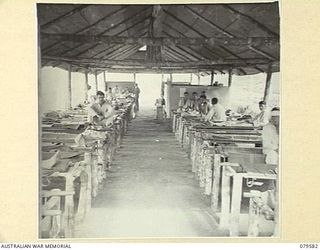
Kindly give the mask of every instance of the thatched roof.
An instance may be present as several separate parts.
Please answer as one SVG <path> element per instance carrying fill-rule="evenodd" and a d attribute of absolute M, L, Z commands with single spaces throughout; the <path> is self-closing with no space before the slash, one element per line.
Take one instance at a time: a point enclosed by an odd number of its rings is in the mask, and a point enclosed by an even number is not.
<path fill-rule="evenodd" d="M 43 65 L 49 65 L 67 69 L 71 63 L 73 71 L 88 72 L 114 71 L 123 72 L 210 72 L 214 70 L 218 72 L 226 72 L 230 70 L 235 74 L 243 75 L 265 72 L 270 66 L 273 72 L 279 71 L 279 58 L 280 54 L 279 35 L 279 13 L 278 2 L 272 3 L 244 4 L 158 5 L 87 5 L 65 4 L 38 4 L 38 18 L 40 29 L 41 59 Z M 142 50 L 145 44 L 146 51 Z"/>

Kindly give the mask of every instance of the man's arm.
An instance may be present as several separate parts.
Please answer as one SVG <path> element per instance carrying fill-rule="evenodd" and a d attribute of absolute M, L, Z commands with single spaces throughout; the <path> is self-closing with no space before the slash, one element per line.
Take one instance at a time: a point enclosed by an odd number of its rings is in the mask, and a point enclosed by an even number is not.
<path fill-rule="evenodd" d="M 110 105 L 107 106 L 109 106 L 107 112 L 105 113 L 105 117 L 103 118 L 107 119 L 111 117 L 115 114 L 115 112 L 114 108 Z"/>
<path fill-rule="evenodd" d="M 211 108 L 205 117 L 205 121 L 210 121 L 212 118 L 214 114 L 214 112 L 213 107 L 212 110 Z"/>
<path fill-rule="evenodd" d="M 96 116 L 101 116 L 101 114 L 100 114 L 95 110 L 94 105 L 94 104 L 90 105 L 88 108 L 88 112 L 89 116 L 93 117 Z"/>

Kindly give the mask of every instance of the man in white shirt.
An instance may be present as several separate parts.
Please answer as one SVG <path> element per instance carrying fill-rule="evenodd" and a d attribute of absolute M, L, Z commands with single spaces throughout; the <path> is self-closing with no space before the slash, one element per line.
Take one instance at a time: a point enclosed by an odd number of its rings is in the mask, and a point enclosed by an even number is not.
<path fill-rule="evenodd" d="M 259 108 L 261 112 L 255 117 L 252 120 L 253 126 L 256 127 L 262 127 L 269 123 L 269 122 L 271 118 L 271 113 L 269 109 L 267 107 L 265 102 L 264 101 L 260 101 L 259 104 Z"/>
<path fill-rule="evenodd" d="M 90 122 L 95 123 L 93 124 L 105 126 L 112 122 L 113 118 L 113 116 L 115 113 L 113 108 L 110 104 L 106 102 L 104 98 L 105 96 L 103 92 L 99 91 L 98 91 L 96 96 L 97 96 L 96 102 L 91 105 L 88 109 L 89 117 Z"/>
<path fill-rule="evenodd" d="M 117 99 L 120 94 L 120 90 L 117 84 L 112 90 L 113 95 L 114 95 Z"/>
<path fill-rule="evenodd" d="M 267 164 L 278 164 L 278 155 L 279 141 L 279 137 L 276 128 L 273 124 L 269 122 L 269 123 L 264 126 L 262 130 L 262 138 L 263 148 L 263 152 L 266 156 L 265 160 Z"/>
<path fill-rule="evenodd" d="M 112 89 L 110 88 L 108 88 L 108 92 L 106 94 L 106 98 L 105 98 L 108 103 L 111 104 L 113 99 L 114 99 L 114 94 L 112 93 Z"/>
<path fill-rule="evenodd" d="M 189 93 L 188 92 L 184 92 L 184 97 L 183 97 L 179 100 L 178 107 L 180 111 L 189 111 L 187 110 L 191 108 L 191 101 L 189 97 Z"/>
<path fill-rule="evenodd" d="M 219 103 L 218 102 L 218 98 L 212 98 L 211 103 L 212 105 L 208 113 L 205 118 L 206 121 L 226 121 L 226 116 L 225 112 L 226 112 L 225 108 Z"/>

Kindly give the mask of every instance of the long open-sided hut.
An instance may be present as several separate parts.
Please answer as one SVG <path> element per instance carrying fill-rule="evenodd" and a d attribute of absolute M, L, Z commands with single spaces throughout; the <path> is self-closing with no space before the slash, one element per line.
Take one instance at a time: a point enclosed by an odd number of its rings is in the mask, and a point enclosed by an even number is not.
<path fill-rule="evenodd" d="M 90 89 L 88 79 L 93 76 L 97 90 L 106 91 L 113 83 L 108 83 L 108 73 L 132 73 L 135 79 L 131 82 L 123 82 L 122 84 L 130 87 L 136 82 L 135 78 L 136 74 L 143 73 L 170 74 L 171 78 L 163 84 L 162 91 L 167 99 L 169 113 L 177 107 L 177 100 L 181 94 L 180 87 L 192 91 L 206 90 L 209 94 L 215 91 L 226 91 L 214 85 L 216 74 L 228 74 L 228 81 L 224 87 L 227 91 L 233 84 L 232 75 L 242 76 L 266 73 L 266 81 L 264 95 L 260 97 L 268 103 L 272 73 L 280 71 L 280 26 L 278 1 L 268 3 L 232 4 L 162 4 L 120 5 L 98 4 L 37 4 L 39 39 L 39 73 L 42 67 L 55 67 L 68 71 L 67 108 L 72 108 L 72 95 L 73 73 L 83 74 L 86 92 Z M 222 131 L 204 126 L 196 126 L 197 120 L 190 117 L 185 119 L 174 115 L 173 129 L 182 146 L 186 148 L 194 164 L 192 170 L 200 180 L 202 187 L 206 186 L 206 193 L 212 200 L 211 206 L 213 211 L 217 212 L 219 182 L 221 177 L 223 197 L 220 222 L 225 226 L 231 217 L 229 232 L 231 236 L 238 236 L 241 197 L 242 193 L 234 188 L 241 187 L 243 178 L 276 180 L 276 176 L 264 177 L 264 173 L 240 173 L 234 168 L 234 164 L 220 164 L 221 159 L 227 159 L 223 152 L 217 151 L 216 144 L 229 149 L 224 143 L 240 139 L 241 143 L 255 143 L 260 145 L 260 134 L 250 129 L 244 131 L 238 128 Z M 108 175 L 106 166 L 99 168 L 93 163 L 94 173 L 88 167 L 82 175 L 78 173 L 79 183 L 84 187 L 88 186 L 88 190 L 82 189 L 79 204 L 84 204 L 88 209 L 79 206 L 78 217 L 83 219 L 91 206 L 91 189 L 98 190 L 98 184 L 93 187 L 91 183 L 97 183 Z M 118 119 L 119 123 L 113 126 L 114 135 L 109 131 L 106 149 L 101 147 L 92 157 L 102 152 L 109 153 L 119 146 L 130 122 L 129 106 Z M 261 197 L 254 192 L 244 194 L 250 198 L 249 211 L 250 216 L 249 236 L 256 236 L 260 233 L 257 224 L 257 216 Z M 172 82 L 173 73 L 191 73 L 197 75 L 199 86 Z M 63 196 L 71 203 L 70 197 L 75 191 L 52 190 L 45 193 L 45 198 Z M 43 213 L 54 218 L 56 223 L 62 215 L 58 208 L 51 212 L 47 210 Z M 234 176 L 233 195 L 238 198 L 230 205 L 230 175 Z M 200 86 L 200 75 L 211 75 L 207 86 Z M 57 236 L 61 230 L 53 227 L 51 223 L 50 236 Z M 151 142 L 137 139 L 140 148 Z M 90 164 L 91 158 L 87 148 L 85 163 Z M 70 224 L 66 230 L 72 230 L 74 220 L 63 221 Z M 103 78 L 103 87 L 98 87 L 98 78 Z M 51 207 L 60 206 L 60 200 L 56 198 L 56 202 Z M 152 134 L 156 138 L 157 128 L 153 127 Z M 41 90 L 42 79 L 40 75 L 38 84 Z M 200 145 L 208 145 L 204 149 L 196 148 Z M 166 145 L 164 150 L 169 150 L 170 145 Z M 90 197 L 84 199 L 86 191 Z M 164 158 L 157 155 L 159 162 Z M 251 149 L 245 149 L 254 155 Z M 218 234 L 211 232 L 207 236 Z M 98 177 L 99 170 L 103 176 Z M 221 133 L 226 135 L 221 139 Z M 67 220 L 72 215 L 67 214 Z M 72 232 L 66 236 L 73 236 Z M 87 101 L 89 97 L 87 92 L 86 97 Z M 115 145 L 111 144 L 118 139 Z M 150 163 L 150 167 L 156 164 Z M 149 152 L 151 156 L 155 153 Z"/>

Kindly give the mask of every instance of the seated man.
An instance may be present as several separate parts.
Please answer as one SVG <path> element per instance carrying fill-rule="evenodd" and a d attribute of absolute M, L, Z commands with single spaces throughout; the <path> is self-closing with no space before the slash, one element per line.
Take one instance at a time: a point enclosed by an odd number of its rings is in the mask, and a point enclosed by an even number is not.
<path fill-rule="evenodd" d="M 197 92 L 193 92 L 192 95 L 192 99 L 190 100 L 191 104 L 191 109 L 195 111 L 199 111 L 199 101 L 198 94 Z"/>
<path fill-rule="evenodd" d="M 94 123 L 94 124 L 102 126 L 106 126 L 111 123 L 113 119 L 113 115 L 115 114 L 113 107 L 108 103 L 106 102 L 104 98 L 105 96 L 103 92 L 99 91 L 97 93 L 97 101 L 91 105 L 88 109 L 89 117 L 90 122 Z"/>
<path fill-rule="evenodd" d="M 188 92 L 184 92 L 184 97 L 181 98 L 178 105 L 180 111 L 188 111 L 191 107 L 191 100 L 189 98 L 189 94 Z"/>
<path fill-rule="evenodd" d="M 205 118 L 206 121 L 214 121 L 212 122 L 219 121 L 226 121 L 226 116 L 225 112 L 226 112 L 225 108 L 220 104 L 218 102 L 218 98 L 212 98 L 211 103 L 212 105 L 208 113 Z"/>
<path fill-rule="evenodd" d="M 260 101 L 259 104 L 259 108 L 261 112 L 255 117 L 251 121 L 254 127 L 262 127 L 269 123 L 271 116 L 270 110 L 267 107 L 265 102 L 264 101 Z"/>
<path fill-rule="evenodd" d="M 269 116 L 268 114 L 268 120 L 266 124 L 262 127 L 262 136 L 263 152 L 266 156 L 266 163 L 269 164 L 278 164 L 278 157 L 279 141 L 279 137 L 275 122 L 275 120 L 271 119 L 272 117 L 272 113 L 271 111 Z"/>
<path fill-rule="evenodd" d="M 207 102 L 207 99 L 205 95 L 201 95 L 199 99 L 198 105 L 198 109 L 201 115 L 205 115 L 207 114 L 209 110 L 209 106 Z"/>

